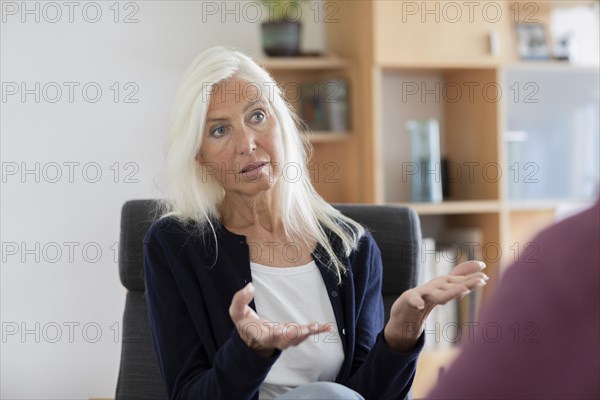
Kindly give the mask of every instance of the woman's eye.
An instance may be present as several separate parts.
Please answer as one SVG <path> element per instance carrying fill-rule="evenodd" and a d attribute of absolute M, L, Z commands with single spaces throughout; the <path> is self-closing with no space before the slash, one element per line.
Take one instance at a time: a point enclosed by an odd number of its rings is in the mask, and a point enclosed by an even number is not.
<path fill-rule="evenodd" d="M 214 137 L 222 137 L 225 133 L 225 127 L 221 126 L 218 126 L 210 130 L 210 135 Z"/>
<path fill-rule="evenodd" d="M 262 122 L 266 117 L 265 113 L 262 111 L 258 111 L 254 113 L 253 112 L 251 120 L 252 119 L 255 122 Z"/>

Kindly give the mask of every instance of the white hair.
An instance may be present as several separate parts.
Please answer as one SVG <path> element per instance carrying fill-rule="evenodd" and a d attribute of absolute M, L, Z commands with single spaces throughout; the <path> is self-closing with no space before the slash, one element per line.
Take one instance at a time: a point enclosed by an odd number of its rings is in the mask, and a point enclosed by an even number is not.
<path fill-rule="evenodd" d="M 250 83 L 269 94 L 265 96 L 278 119 L 284 150 L 283 158 L 284 166 L 291 163 L 300 170 L 299 176 L 291 182 L 287 179 L 279 179 L 276 184 L 278 205 L 286 235 L 292 240 L 301 241 L 307 245 L 317 242 L 326 250 L 331 261 L 327 267 L 334 268 L 340 284 L 347 268 L 336 255 L 323 226 L 329 229 L 340 239 L 346 257 L 358 246 L 359 239 L 364 235 L 364 228 L 357 222 L 343 215 L 324 200 L 315 190 L 310 180 L 307 164 L 312 147 L 301 132 L 302 122 L 282 95 L 281 90 L 269 73 L 247 56 L 231 47 L 217 46 L 204 51 L 195 58 L 183 77 L 175 102 L 166 146 L 165 167 L 157 183 L 165 198 L 159 200 L 156 212 L 160 218 L 173 217 L 183 223 L 192 223 L 199 232 L 211 230 L 216 239 L 214 223 L 220 219 L 219 206 L 226 192 L 216 179 L 206 179 L 206 170 L 195 160 L 200 149 L 213 87 L 234 77 Z"/>

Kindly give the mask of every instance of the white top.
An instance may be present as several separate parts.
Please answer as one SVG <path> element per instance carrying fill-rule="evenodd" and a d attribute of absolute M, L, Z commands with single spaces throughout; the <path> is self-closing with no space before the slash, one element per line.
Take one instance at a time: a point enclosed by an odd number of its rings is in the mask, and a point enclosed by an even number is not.
<path fill-rule="evenodd" d="M 259 389 L 259 400 L 272 399 L 300 385 L 317 381 L 335 381 L 344 359 L 344 353 L 335 317 L 322 276 L 315 262 L 312 261 L 304 266 L 279 268 L 250 263 L 253 283 L 255 287 L 254 299 L 257 313 L 262 319 L 280 323 L 293 322 L 301 324 L 316 322 L 334 325 L 334 332 L 324 333 L 310 337 L 297 346 L 292 346 L 284 350 L 269 372 Z M 293 338 L 298 330 L 292 324 L 286 333 Z"/>

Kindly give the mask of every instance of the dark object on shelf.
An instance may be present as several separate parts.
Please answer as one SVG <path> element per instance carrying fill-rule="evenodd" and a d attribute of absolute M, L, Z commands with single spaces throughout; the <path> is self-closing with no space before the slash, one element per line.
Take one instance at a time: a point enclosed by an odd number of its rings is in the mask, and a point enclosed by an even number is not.
<path fill-rule="evenodd" d="M 320 51 L 316 50 L 312 51 L 303 51 L 296 56 L 298 57 L 324 57 L 324 53 Z"/>
<path fill-rule="evenodd" d="M 567 32 L 569 33 L 563 35 L 556 40 L 554 52 L 554 56 L 557 60 L 564 61 L 570 61 L 570 42 L 572 38 L 572 32 Z"/>
<path fill-rule="evenodd" d="M 441 163 L 441 169 L 442 191 L 442 195 L 443 199 L 447 199 L 450 197 L 449 172 L 449 162 L 447 158 L 442 158 Z"/>
<path fill-rule="evenodd" d="M 298 56 L 300 52 L 301 28 L 302 26 L 300 22 L 294 21 L 280 20 L 282 21 L 270 21 L 262 23 L 262 38 L 263 50 L 268 56 L 275 57 L 289 57 Z"/>

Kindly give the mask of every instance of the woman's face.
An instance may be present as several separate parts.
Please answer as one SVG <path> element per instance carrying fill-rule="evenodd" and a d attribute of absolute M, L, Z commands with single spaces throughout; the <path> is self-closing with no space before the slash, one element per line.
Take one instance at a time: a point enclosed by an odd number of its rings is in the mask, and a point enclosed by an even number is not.
<path fill-rule="evenodd" d="M 222 185 L 228 194 L 235 193 L 248 196 L 252 196 L 272 188 L 281 174 L 283 159 L 283 146 L 279 124 L 272 108 L 258 86 L 236 78 L 233 78 L 213 87 L 201 146 L 198 158 L 199 163 L 205 167 L 205 174 L 214 176 Z"/>

